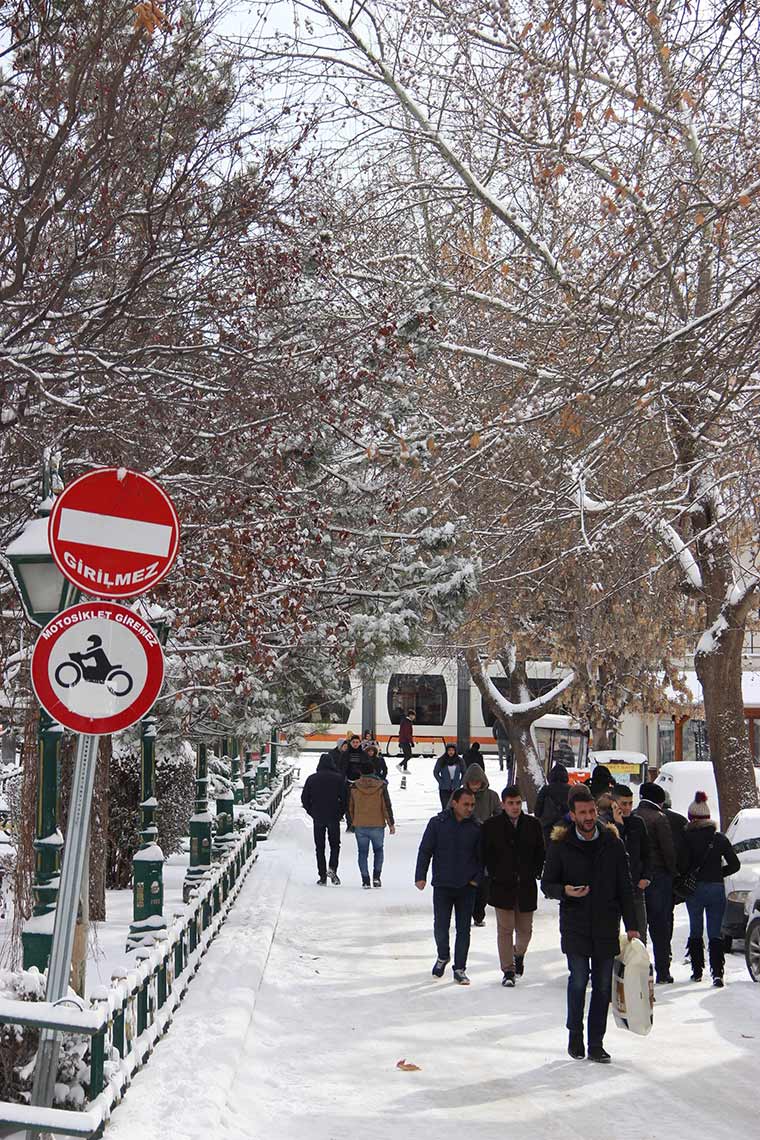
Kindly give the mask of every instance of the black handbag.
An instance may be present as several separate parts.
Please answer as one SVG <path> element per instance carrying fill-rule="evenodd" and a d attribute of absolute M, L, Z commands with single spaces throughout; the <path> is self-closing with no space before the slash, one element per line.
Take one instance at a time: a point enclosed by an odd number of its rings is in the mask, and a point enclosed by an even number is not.
<path fill-rule="evenodd" d="M 696 890 L 698 883 L 698 876 L 713 847 L 715 842 L 715 838 L 713 838 L 710 843 L 698 865 L 695 869 L 684 874 L 675 877 L 673 885 L 673 893 L 677 902 L 685 902 Z"/>

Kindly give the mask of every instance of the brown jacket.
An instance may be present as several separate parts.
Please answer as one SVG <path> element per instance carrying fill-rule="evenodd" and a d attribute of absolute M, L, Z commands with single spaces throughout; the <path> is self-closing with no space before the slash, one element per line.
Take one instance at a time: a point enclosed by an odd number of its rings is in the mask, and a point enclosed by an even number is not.
<path fill-rule="evenodd" d="M 363 776 L 350 785 L 350 790 L 347 816 L 351 827 L 384 827 L 395 823 L 387 783 L 373 776 Z"/>

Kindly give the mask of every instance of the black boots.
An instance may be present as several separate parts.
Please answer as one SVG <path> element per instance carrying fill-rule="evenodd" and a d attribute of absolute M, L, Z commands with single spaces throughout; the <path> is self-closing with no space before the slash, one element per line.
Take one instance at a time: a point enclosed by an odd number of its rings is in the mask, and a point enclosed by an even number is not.
<path fill-rule="evenodd" d="M 687 945 L 692 971 L 691 977 L 693 981 L 697 982 L 702 980 L 704 965 L 704 944 L 702 938 L 689 938 Z"/>
<path fill-rule="evenodd" d="M 712 939 L 709 943 L 709 955 L 710 967 L 713 979 L 713 985 L 718 988 L 722 988 L 724 984 L 723 977 L 724 973 L 725 955 L 723 939 Z"/>
<path fill-rule="evenodd" d="M 569 1032 L 568 1051 L 569 1056 L 574 1059 L 585 1059 L 585 1051 L 582 1033 Z"/>

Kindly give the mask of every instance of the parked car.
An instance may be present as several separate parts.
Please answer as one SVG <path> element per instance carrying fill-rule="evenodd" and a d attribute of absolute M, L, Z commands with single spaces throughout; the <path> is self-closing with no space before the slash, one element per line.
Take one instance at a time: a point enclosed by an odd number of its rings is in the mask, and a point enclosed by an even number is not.
<path fill-rule="evenodd" d="M 745 959 L 750 976 L 754 982 L 760 982 L 760 879 L 757 884 L 745 902 L 745 910 L 746 928 L 744 941 Z"/>
<path fill-rule="evenodd" d="M 664 764 L 661 768 L 655 782 L 664 787 L 670 796 L 673 810 L 685 816 L 697 790 L 703 790 L 707 795 L 713 818 L 717 821 L 719 817 L 719 803 L 713 767 L 711 761 L 675 761 Z M 760 791 L 760 769 L 755 768 L 755 778 Z"/>
<path fill-rule="evenodd" d="M 725 881 L 727 900 L 723 921 L 722 932 L 730 949 L 730 942 L 734 939 L 744 939 L 747 922 L 745 907 L 748 899 L 760 884 L 760 809 L 745 809 L 739 812 L 726 830 L 726 834 L 740 860 L 741 869 L 733 875 L 727 877 Z"/>

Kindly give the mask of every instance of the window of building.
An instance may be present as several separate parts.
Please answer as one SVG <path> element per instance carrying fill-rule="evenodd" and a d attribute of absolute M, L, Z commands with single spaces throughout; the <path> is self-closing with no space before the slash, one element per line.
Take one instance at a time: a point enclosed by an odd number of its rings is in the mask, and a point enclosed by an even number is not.
<path fill-rule="evenodd" d="M 443 676 L 399 673 L 391 676 L 388 686 L 387 697 L 389 718 L 392 724 L 399 724 L 403 715 L 409 710 L 414 710 L 417 724 L 442 726 L 445 722 L 447 709 L 447 695 L 446 684 Z"/>

